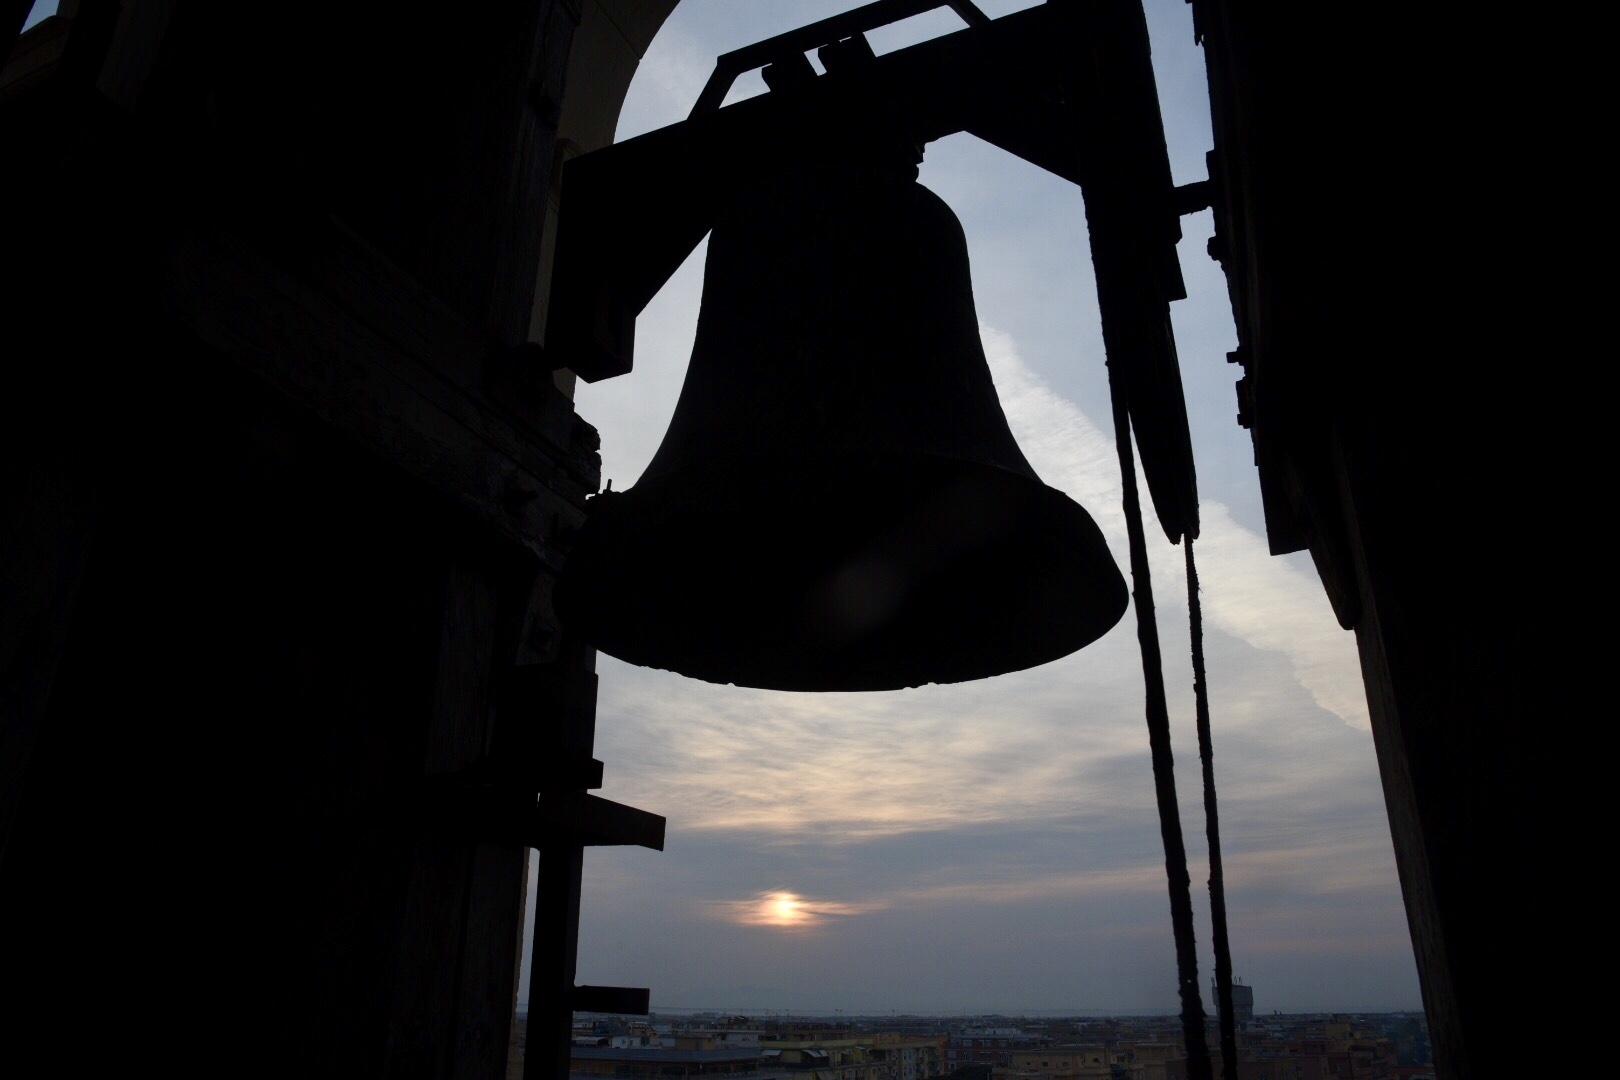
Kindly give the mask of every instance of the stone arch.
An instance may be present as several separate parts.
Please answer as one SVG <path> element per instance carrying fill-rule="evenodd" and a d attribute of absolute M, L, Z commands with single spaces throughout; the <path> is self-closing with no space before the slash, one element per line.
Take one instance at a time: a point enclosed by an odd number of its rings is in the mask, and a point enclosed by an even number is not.
<path fill-rule="evenodd" d="M 529 336 L 534 341 L 544 341 L 561 185 L 560 168 L 570 158 L 611 144 L 628 88 L 648 47 L 679 0 L 584 0 L 569 49 L 565 87 L 557 122 L 558 152 L 554 160 L 557 171 L 550 186 Z M 573 380 L 571 374 L 559 373 L 561 389 L 571 393 Z"/>

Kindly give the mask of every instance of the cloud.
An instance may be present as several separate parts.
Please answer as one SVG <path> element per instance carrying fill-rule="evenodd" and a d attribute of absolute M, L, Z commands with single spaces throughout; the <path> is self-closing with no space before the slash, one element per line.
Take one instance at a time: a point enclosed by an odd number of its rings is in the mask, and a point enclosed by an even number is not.
<path fill-rule="evenodd" d="M 1119 894 L 1162 893 L 1165 889 L 1165 873 L 1162 862 L 1113 869 L 1058 872 L 1034 872 L 1015 880 L 942 884 L 901 891 L 897 899 L 911 906 L 972 904 L 1001 906 L 1061 900 L 1075 904 L 1104 893 Z"/>
<path fill-rule="evenodd" d="M 1196 544 L 1205 621 L 1261 649 L 1275 650 L 1288 657 L 1296 678 L 1322 707 L 1355 728 L 1370 728 L 1354 639 L 1333 621 L 1321 584 L 1270 555 L 1265 539 L 1238 525 L 1222 502 L 1205 498 L 1201 506 L 1201 537 Z M 1004 410 L 1024 452 L 1048 484 L 1065 491 L 1096 517 L 1123 567 L 1126 545 L 1117 455 L 1111 430 L 1106 432 L 1075 405 L 1050 389 L 1023 361 L 1011 336 L 983 325 L 980 331 Z M 1147 525 L 1155 592 L 1160 610 L 1186 611 L 1185 575 L 1179 558 L 1159 538 L 1151 519 Z M 1147 491 L 1139 473 L 1139 489 Z"/>
<path fill-rule="evenodd" d="M 995 825 L 848 841 L 809 831 L 785 849 L 774 833 L 732 829 L 672 835 L 670 852 L 593 851 L 587 862 L 580 976 L 589 981 L 654 986 L 656 1003 L 736 1007 L 965 1009 L 1102 1008 L 1125 1011 L 1173 1005 L 1174 972 L 1164 871 L 1154 828 L 1117 827 L 1123 838 L 1041 824 Z M 1228 862 L 1230 921 L 1238 972 L 1261 987 L 1262 1000 L 1287 1008 L 1306 1001 L 1336 1008 L 1347 972 L 1357 972 L 1352 1000 L 1390 1008 L 1416 1001 L 1401 907 L 1390 878 L 1387 852 L 1363 851 L 1348 827 L 1315 850 L 1307 841 L 1276 852 L 1236 853 Z M 1196 865 L 1194 892 L 1202 970 L 1210 970 L 1206 897 Z M 707 993 L 741 979 L 794 990 L 766 995 Z M 1360 880 L 1335 868 L 1360 866 Z"/>
<path fill-rule="evenodd" d="M 1270 556 L 1264 539 L 1238 525 L 1221 502 L 1205 502 L 1201 514 L 1201 536 L 1195 545 L 1206 621 L 1260 648 L 1275 650 L 1288 657 L 1296 677 L 1319 705 L 1355 728 L 1370 731 L 1370 719 L 1353 635 L 1337 626 L 1320 583 L 1285 562 Z"/>

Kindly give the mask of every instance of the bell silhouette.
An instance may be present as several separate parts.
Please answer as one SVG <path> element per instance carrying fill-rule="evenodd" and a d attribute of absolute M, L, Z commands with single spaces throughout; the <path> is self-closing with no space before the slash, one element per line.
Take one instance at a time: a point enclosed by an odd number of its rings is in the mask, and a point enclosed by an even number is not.
<path fill-rule="evenodd" d="M 1095 522 L 1078 504 L 1041 482 L 1016 445 L 996 395 L 978 333 L 963 232 L 948 206 L 908 176 L 854 165 L 831 165 L 777 178 L 738 199 L 712 228 L 693 355 L 676 409 L 661 446 L 634 488 L 596 496 L 555 589 L 558 617 L 599 649 L 628 662 L 716 682 L 786 690 L 879 690 L 981 678 L 1046 663 L 1091 643 L 1118 622 L 1126 606 L 1126 586 Z"/>

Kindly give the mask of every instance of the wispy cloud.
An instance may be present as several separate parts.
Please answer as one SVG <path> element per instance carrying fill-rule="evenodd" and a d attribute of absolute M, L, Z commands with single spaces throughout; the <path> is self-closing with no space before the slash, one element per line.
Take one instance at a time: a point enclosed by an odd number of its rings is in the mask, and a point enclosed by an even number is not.
<path fill-rule="evenodd" d="M 1356 728 L 1368 728 L 1365 698 L 1353 639 L 1333 622 L 1321 585 L 1271 556 L 1265 539 L 1236 524 L 1225 505 L 1207 498 L 1201 505 L 1201 536 L 1195 547 L 1200 561 L 1204 610 L 1207 622 L 1259 648 L 1277 651 L 1288 657 L 1296 677 L 1318 704 Z M 1062 489 L 1090 510 L 1119 556 L 1126 550 L 1118 460 L 1112 436 L 1074 404 L 1045 385 L 1023 361 L 1011 336 L 983 325 L 980 330 L 1004 410 L 1025 454 L 1049 485 Z M 1185 612 L 1185 578 L 1176 550 L 1159 543 L 1150 554 L 1155 590 L 1162 608 Z M 1158 530 L 1149 525 L 1150 542 Z"/>
<path fill-rule="evenodd" d="M 901 891 L 896 898 L 910 905 L 961 904 L 1007 906 L 1055 900 L 1077 903 L 1101 894 L 1135 894 L 1161 892 L 1165 889 L 1163 865 L 1146 864 L 1116 869 L 1042 873 L 1038 868 L 1017 880 L 934 885 Z"/>

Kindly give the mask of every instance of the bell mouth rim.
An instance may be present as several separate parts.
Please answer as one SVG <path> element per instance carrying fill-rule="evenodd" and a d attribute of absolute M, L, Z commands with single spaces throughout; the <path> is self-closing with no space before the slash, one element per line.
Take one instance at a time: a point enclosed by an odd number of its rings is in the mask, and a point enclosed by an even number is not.
<path fill-rule="evenodd" d="M 560 572 L 553 599 L 562 625 L 600 650 L 632 664 L 665 669 L 709 682 L 788 691 L 860 692 L 969 681 L 1036 667 L 1068 655 L 1106 634 L 1123 616 L 1129 593 L 1097 524 L 1080 504 L 1031 475 L 981 463 L 902 455 L 817 455 L 815 466 L 770 459 L 673 471 L 591 500 L 589 516 Z"/>

